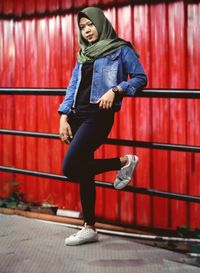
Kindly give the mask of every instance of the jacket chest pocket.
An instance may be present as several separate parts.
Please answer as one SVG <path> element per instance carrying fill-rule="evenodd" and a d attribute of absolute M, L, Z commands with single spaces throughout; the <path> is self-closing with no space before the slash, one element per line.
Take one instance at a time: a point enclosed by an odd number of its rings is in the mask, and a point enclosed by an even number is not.
<path fill-rule="evenodd" d="M 116 52 L 112 53 L 105 58 L 104 60 L 104 64 L 102 72 L 103 76 L 103 81 L 106 87 L 110 88 L 113 86 L 117 85 L 117 77 L 119 66 L 120 56 L 121 50 L 117 50 Z"/>
<path fill-rule="evenodd" d="M 118 67 L 118 63 L 116 62 L 111 65 L 110 64 L 103 67 L 102 75 L 103 77 L 103 83 L 104 83 L 106 87 L 110 88 L 115 85 L 117 85 L 117 77 Z"/>

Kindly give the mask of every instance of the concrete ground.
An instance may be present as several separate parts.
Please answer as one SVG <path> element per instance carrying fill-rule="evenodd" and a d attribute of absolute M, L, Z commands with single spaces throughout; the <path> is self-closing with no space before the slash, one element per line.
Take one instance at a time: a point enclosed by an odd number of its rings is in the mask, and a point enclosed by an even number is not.
<path fill-rule="evenodd" d="M 113 272 L 118 273 L 129 273 L 127 272 L 137 273 L 200 273 L 200 268 L 179 262 L 186 257 L 186 255 L 170 251 L 156 247 L 149 246 L 129 238 L 100 234 L 100 242 L 78 246 L 65 246 L 63 239 L 73 233 L 77 232 L 77 228 L 70 228 L 64 225 L 36 220 L 14 215 L 8 215 L 0 214 L 0 273 L 65 273 L 109 273 Z"/>

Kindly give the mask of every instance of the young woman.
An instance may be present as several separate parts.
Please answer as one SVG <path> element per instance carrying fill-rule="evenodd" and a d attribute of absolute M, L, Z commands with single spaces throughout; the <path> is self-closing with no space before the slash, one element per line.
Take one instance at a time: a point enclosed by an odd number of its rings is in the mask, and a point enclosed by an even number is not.
<path fill-rule="evenodd" d="M 134 96 L 137 90 L 141 89 L 146 85 L 147 79 L 144 71 L 138 59 L 138 55 L 130 43 L 118 37 L 111 24 L 105 16 L 101 9 L 93 7 L 89 7 L 78 13 L 78 21 L 80 50 L 77 56 L 77 61 L 64 99 L 58 110 L 61 115 L 60 122 L 60 137 L 63 142 L 70 144 L 63 163 L 63 172 L 69 179 L 80 182 L 80 192 L 82 208 L 84 220 L 84 227 L 77 233 L 72 235 L 65 240 L 65 245 L 77 245 L 98 240 L 98 235 L 95 229 L 95 190 L 94 175 L 113 170 L 119 170 L 113 186 L 117 189 L 121 189 L 128 185 L 131 179 L 134 170 L 138 162 L 138 157 L 135 155 L 124 155 L 119 158 L 99 159 L 94 159 L 94 152 L 100 145 L 104 143 L 112 127 L 114 119 L 115 112 L 120 110 L 123 96 L 129 95 Z M 129 74 L 130 80 L 127 80 Z"/>

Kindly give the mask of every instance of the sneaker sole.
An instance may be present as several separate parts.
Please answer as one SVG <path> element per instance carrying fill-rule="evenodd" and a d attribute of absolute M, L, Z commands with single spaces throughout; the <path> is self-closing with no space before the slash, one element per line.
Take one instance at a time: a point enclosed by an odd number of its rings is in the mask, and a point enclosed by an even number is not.
<path fill-rule="evenodd" d="M 127 183 L 124 184 L 123 181 L 120 182 L 116 185 L 114 182 L 114 188 L 119 190 L 124 188 L 130 183 L 131 179 L 127 182 Z M 139 162 L 139 157 L 135 155 L 134 157 L 136 158 L 134 167 L 133 168 L 131 172 L 131 178 L 132 178 L 133 173 L 136 167 Z"/>

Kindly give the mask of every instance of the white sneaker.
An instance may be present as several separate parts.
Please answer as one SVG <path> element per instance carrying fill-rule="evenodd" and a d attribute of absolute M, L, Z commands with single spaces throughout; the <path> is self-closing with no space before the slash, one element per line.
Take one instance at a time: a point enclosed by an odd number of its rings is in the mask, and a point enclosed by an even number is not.
<path fill-rule="evenodd" d="M 118 189 L 122 189 L 127 186 L 130 181 L 133 174 L 134 170 L 137 165 L 139 161 L 139 158 L 135 155 L 126 155 L 128 158 L 128 164 L 123 167 L 118 171 L 117 176 L 114 182 L 114 188 Z"/>
<path fill-rule="evenodd" d="M 98 241 L 98 233 L 92 229 L 86 226 L 88 225 L 85 223 L 84 227 L 79 231 L 75 234 L 72 235 L 65 239 L 65 245 L 71 246 L 80 245 L 86 243 Z"/>

